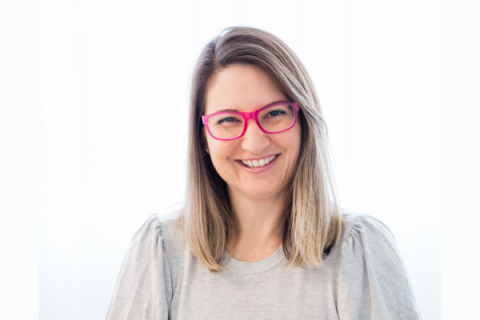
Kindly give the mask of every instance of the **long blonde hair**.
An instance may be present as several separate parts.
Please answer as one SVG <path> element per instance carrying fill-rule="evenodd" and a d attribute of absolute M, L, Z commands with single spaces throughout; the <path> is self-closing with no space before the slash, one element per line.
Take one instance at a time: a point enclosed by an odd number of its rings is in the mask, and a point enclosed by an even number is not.
<path fill-rule="evenodd" d="M 194 71 L 191 89 L 189 129 L 189 146 L 186 203 L 177 220 L 177 227 L 183 235 L 191 250 L 198 260 L 212 272 L 225 268 L 221 264 L 229 237 L 235 238 L 238 234 L 238 222 L 231 208 L 225 181 L 217 173 L 209 156 L 205 153 L 206 145 L 205 133 L 201 118 L 205 110 L 205 99 L 209 81 L 213 74 L 233 64 L 253 64 L 265 70 L 277 83 L 286 96 L 300 105 L 299 119 L 302 127 L 301 146 L 296 170 L 292 182 L 284 218 L 283 248 L 290 265 L 301 266 L 319 266 L 330 249 L 339 239 L 344 227 L 338 204 L 330 161 L 327 130 L 313 84 L 305 68 L 293 51 L 282 41 L 270 33 L 255 28 L 233 27 L 224 30 L 221 34 L 206 45 L 197 61 Z"/>

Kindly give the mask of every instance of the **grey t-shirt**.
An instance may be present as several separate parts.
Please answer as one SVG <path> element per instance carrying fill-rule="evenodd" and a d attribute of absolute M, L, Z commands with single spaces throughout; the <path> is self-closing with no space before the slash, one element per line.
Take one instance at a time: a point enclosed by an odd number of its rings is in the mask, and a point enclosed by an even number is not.
<path fill-rule="evenodd" d="M 134 236 L 120 272 L 106 320 L 228 319 L 339 319 L 343 320 L 366 319 L 420 319 L 420 314 L 410 286 L 406 270 L 391 232 L 381 221 L 366 215 L 344 215 L 345 229 L 341 241 L 334 246 L 326 257 L 322 267 L 285 267 L 286 258 L 281 247 L 269 257 L 259 262 L 252 263 L 237 261 L 225 252 L 225 267 L 230 270 L 213 274 L 195 259 L 188 247 L 174 231 L 174 220 L 161 223 L 157 215 L 152 215 Z"/>

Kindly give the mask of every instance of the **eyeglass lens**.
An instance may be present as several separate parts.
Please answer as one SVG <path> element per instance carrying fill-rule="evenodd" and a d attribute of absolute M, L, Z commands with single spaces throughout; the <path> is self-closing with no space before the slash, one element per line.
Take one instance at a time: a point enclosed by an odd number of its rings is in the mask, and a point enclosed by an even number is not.
<path fill-rule="evenodd" d="M 286 104 L 279 104 L 281 105 L 276 105 L 263 109 L 258 115 L 258 120 L 262 128 L 269 133 L 276 133 L 287 129 L 293 125 L 295 121 L 295 111 L 292 105 Z M 231 139 L 240 136 L 244 129 L 245 121 L 241 114 L 226 112 L 210 117 L 208 123 L 211 134 L 215 137 L 221 139 Z"/>

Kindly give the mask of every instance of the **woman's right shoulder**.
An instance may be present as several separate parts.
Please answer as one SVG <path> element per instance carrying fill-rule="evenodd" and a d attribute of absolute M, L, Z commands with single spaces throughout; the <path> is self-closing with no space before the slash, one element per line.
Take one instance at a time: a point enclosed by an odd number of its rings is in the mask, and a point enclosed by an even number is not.
<path fill-rule="evenodd" d="M 151 214 L 134 234 L 119 274 L 108 313 L 107 319 L 138 319 L 137 315 L 142 315 L 142 319 L 164 319 L 168 319 L 168 307 L 171 302 L 172 294 L 177 285 L 180 271 L 182 272 L 184 246 L 175 229 L 175 220 L 162 220 L 158 214 Z"/>
<path fill-rule="evenodd" d="M 137 231 L 132 241 L 132 245 L 140 245 L 144 250 L 148 248 L 151 249 L 153 244 L 155 248 L 151 254 L 155 255 L 162 254 L 167 258 L 169 264 L 177 266 L 182 263 L 184 253 L 188 248 L 180 231 L 177 226 L 177 218 L 172 219 L 171 217 L 165 219 L 156 213 L 154 213 L 147 218 L 147 219 Z"/>
<path fill-rule="evenodd" d="M 160 242 L 168 245 L 162 247 L 166 248 L 180 246 L 184 245 L 183 237 L 177 225 L 177 218 L 172 219 L 172 218 L 165 219 L 157 213 L 154 213 L 149 216 L 136 232 L 133 238 L 133 241 L 139 241 L 143 242 L 148 240 L 153 241 L 155 239 Z"/>
<path fill-rule="evenodd" d="M 187 247 L 186 243 L 180 229 L 178 227 L 178 222 L 176 218 L 172 219 L 170 218 L 166 220 L 163 219 L 157 215 L 157 220 L 161 227 L 164 245 L 164 249 L 166 253 L 170 256 L 179 254 L 179 253 L 184 251 Z"/>

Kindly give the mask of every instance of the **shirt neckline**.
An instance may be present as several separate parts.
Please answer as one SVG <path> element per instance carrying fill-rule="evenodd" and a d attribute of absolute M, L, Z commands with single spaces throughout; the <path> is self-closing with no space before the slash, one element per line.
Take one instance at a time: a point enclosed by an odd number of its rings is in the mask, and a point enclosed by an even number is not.
<path fill-rule="evenodd" d="M 274 253 L 265 259 L 257 262 L 245 262 L 237 260 L 231 256 L 225 250 L 224 256 L 225 268 L 229 270 L 237 273 L 248 274 L 258 273 L 266 271 L 274 267 L 280 263 L 285 257 L 283 250 L 283 245 L 281 245 Z"/>

